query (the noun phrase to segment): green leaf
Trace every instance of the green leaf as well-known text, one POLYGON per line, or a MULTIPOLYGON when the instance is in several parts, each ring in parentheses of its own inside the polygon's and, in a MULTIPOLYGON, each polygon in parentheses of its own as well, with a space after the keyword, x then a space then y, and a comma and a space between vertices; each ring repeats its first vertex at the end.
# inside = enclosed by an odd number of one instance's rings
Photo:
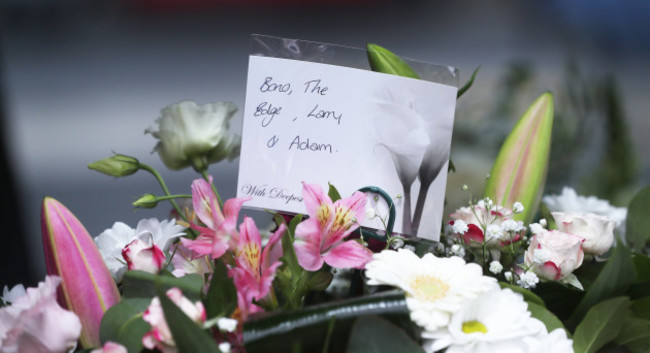
POLYGON ((536 212, 543 190, 547 173, 551 142, 551 135, 553 123, 553 95, 547 92, 537 98, 521 117, 503 144, 495 161, 485 187, 484 196, 489 197, 498 205, 510 208, 516 201, 521 202, 525 210, 513 217, 528 224, 536 212))
POLYGON ((469 81, 458 90, 457 95, 457 99, 459 99, 465 92, 471 88, 474 82, 476 76, 480 68, 480 66, 474 70, 474 71, 469 81))
POLYGON ((646 297, 641 299, 633 301, 630 307, 633 316, 637 318, 642 319, 650 320, 650 297, 646 297))
POLYGON ((583 298, 567 323, 568 328, 575 327, 589 309, 598 303, 604 300, 625 294, 629 287, 634 282, 636 275, 630 252, 626 247, 619 243, 614 249, 607 263, 593 283, 583 298))
MULTIPOLYGON (((640 346, 644 347, 645 350, 650 349, 650 321, 631 317, 627 317, 623 326, 615 341, 618 345, 625 345, 629 348, 640 346)), ((631 349, 635 352, 644 350, 639 350, 631 349)))
POLYGON ((584 292, 562 284, 552 281, 538 283, 534 291, 538 295, 544 300, 547 308, 557 316, 560 320, 564 321, 568 319, 574 311, 578 304, 584 298, 584 292))
POLYGON ((344 352, 350 335, 350 331, 353 323, 356 318, 363 315, 380 315, 390 320, 408 333, 413 334, 413 325, 410 319, 403 292, 399 291, 391 291, 352 299, 307 307, 299 310, 289 310, 278 312, 269 316, 254 318, 244 323, 244 338, 245 348, 248 353, 263 352, 291 352, 292 347, 302 347, 302 352, 320 352, 328 335, 328 331, 331 319, 336 317, 336 323, 329 342, 329 352, 344 352))
POLYGON ((126 347, 129 352, 139 352, 143 349, 142 342, 142 336, 150 330, 150 325, 142 319, 142 315, 151 302, 151 298, 125 298, 107 310, 103 315, 100 327, 100 338, 101 342, 111 341, 119 343, 126 347))
POLYGON ((561 321, 551 312, 543 306, 537 304, 532 302, 527 302, 528 306, 528 310, 531 312, 531 316, 540 320, 546 326, 548 333, 558 328, 565 329, 561 321))
POLYGON ((334 185, 328 183, 329 188, 328 189, 328 195, 333 202, 334 202, 342 198, 340 194, 334 185))
POLYGON ((534 293, 528 290, 521 287, 504 282, 499 282, 500 288, 508 288, 514 292, 519 293, 523 295, 525 301, 529 303, 533 303, 543 307, 546 307, 544 300, 534 293))
POLYGON ((627 309, 630 303, 629 299, 625 297, 618 297, 598 303, 589 310, 580 324, 576 328, 573 338, 574 343, 573 346, 576 353, 593 353, 615 339, 621 330, 626 319, 627 309))
POLYGON ((228 318, 237 307, 237 293, 233 281, 228 275, 228 270, 222 260, 215 260, 214 265, 214 272, 211 279, 209 288, 204 301, 205 307, 209 318, 220 317, 224 316, 228 318))
POLYGON ((406 353, 422 353, 425 351, 402 330, 386 320, 376 316, 363 316, 356 320, 355 324, 353 325, 348 346, 347 353, 393 353, 397 352, 406 353))
POLYGON ((367 50, 368 60, 372 71, 419 79, 418 75, 412 68, 396 55, 390 51, 380 46, 368 43, 367 46, 367 50))
POLYGON ((167 297, 162 287, 158 287, 158 294, 164 314, 165 318, 175 342, 180 352, 207 353, 221 353, 213 338, 208 334, 185 314, 182 310, 167 297))
POLYGON ((647 256, 639 253, 635 253, 633 259, 637 275, 636 281, 641 282, 650 281, 650 258, 647 256))
POLYGON ((631 248, 637 251, 641 251, 643 249, 650 238, 650 186, 647 186, 638 193, 635 196, 630 203, 626 220, 626 232, 625 236, 628 243, 631 248))
POLYGON ((142 271, 127 271, 124 276, 122 284, 123 296, 126 298, 150 298, 157 295, 156 287, 155 283, 159 281, 164 290, 174 287, 180 288, 183 292, 185 296, 194 301, 200 299, 204 281, 202 276, 197 274, 191 274, 179 278, 171 276, 162 275, 158 275, 142 271))

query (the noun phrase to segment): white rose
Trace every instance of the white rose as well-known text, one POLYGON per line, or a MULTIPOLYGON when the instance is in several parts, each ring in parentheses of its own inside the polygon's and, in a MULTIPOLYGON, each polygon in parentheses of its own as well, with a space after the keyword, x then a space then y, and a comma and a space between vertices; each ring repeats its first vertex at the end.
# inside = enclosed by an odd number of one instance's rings
POLYGON ((159 140, 154 149, 160 156, 165 165, 171 169, 178 170, 190 166, 199 171, 207 168, 208 164, 217 162, 227 158, 231 160, 239 154, 240 136, 228 133, 229 122, 237 109, 232 102, 219 102, 200 105, 192 101, 184 101, 179 103, 170 105, 161 110, 161 117, 155 121, 159 124, 159 130, 147 129, 144 133, 150 133, 159 140))
POLYGON ((614 241, 614 235, 613 233, 616 223, 609 218, 591 213, 565 212, 553 212, 552 214, 556 222, 557 229, 563 232, 578 235, 585 239, 582 247, 585 253, 596 255, 601 255, 610 249, 614 241))

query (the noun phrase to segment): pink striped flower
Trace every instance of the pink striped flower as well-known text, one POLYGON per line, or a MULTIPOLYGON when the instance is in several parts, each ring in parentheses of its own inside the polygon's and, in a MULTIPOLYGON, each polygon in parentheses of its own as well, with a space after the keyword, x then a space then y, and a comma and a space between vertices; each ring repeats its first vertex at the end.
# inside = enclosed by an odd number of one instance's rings
POLYGON ((238 298, 240 302, 240 308, 243 312, 247 312, 248 304, 255 300, 261 300, 270 292, 276 269, 281 265, 278 256, 282 256, 273 250, 276 246, 286 230, 286 226, 282 223, 279 227, 271 236, 266 246, 262 249, 261 239, 259 231, 252 218, 246 217, 240 227, 240 234, 239 245, 235 255, 236 267, 232 268, 230 272, 237 290, 241 294, 238 298))
POLYGON ((200 220, 205 226, 201 226, 197 224, 191 224, 192 228, 200 232, 199 236, 195 240, 185 239, 181 239, 182 243, 188 248, 194 252, 195 258, 200 256, 209 255, 214 259, 221 257, 227 250, 234 249, 237 245, 239 239, 239 235, 236 228, 238 215, 243 203, 251 198, 235 198, 225 201, 223 213, 220 208, 217 198, 211 187, 213 177, 209 177, 209 182, 202 179, 196 179, 192 184, 192 198, 194 211, 200 220))
POLYGON ((372 253, 357 241, 345 241, 346 237, 359 227, 359 223, 365 215, 366 195, 360 192, 356 192, 350 197, 338 200, 333 203, 329 196, 325 194, 320 186, 303 183, 303 196, 309 217, 306 221, 301 222, 296 229, 294 245, 299 264, 308 271, 317 271, 325 263, 335 268, 364 268, 365 264, 371 259, 372 253))

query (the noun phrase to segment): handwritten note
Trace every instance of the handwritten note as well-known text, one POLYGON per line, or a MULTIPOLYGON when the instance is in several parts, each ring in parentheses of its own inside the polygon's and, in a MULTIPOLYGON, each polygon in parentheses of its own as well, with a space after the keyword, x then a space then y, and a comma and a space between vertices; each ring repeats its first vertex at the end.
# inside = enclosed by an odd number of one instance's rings
MULTIPOLYGON (((319 184, 325 189, 330 182, 345 196, 364 186, 378 186, 392 196, 398 214, 394 231, 434 239, 439 237, 446 180, 446 172, 455 104, 456 88, 426 81, 331 65, 267 57, 250 56, 237 195, 253 197, 245 206, 296 213, 305 213, 302 197, 302 181, 319 184), (436 173, 435 180, 428 181, 422 171, 431 165, 445 172, 436 173), (421 214, 417 227, 413 227, 416 210, 421 214), (418 208, 419 197, 423 206, 418 208)), ((368 207, 376 207, 376 213, 383 217, 389 213, 384 204, 369 197, 368 207)), ((384 229, 380 218, 365 220, 362 225, 379 229, 384 229)))

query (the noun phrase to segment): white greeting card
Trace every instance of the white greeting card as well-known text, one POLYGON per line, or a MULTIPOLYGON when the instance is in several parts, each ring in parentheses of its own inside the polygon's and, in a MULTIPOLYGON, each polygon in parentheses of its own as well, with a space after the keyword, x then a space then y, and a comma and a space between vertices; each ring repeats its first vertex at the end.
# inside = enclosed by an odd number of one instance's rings
MULTIPOLYGON (((244 206, 294 213, 305 213, 302 197, 302 182, 320 184, 325 191, 329 182, 345 197, 365 186, 377 186, 392 197, 397 216, 394 231, 438 241, 441 224, 457 87, 353 68, 311 62, 250 55, 242 138, 237 197, 253 197, 244 206)), ((368 207, 374 207, 378 217, 361 222, 363 226, 382 230, 389 213, 385 203, 369 197, 368 207)))

